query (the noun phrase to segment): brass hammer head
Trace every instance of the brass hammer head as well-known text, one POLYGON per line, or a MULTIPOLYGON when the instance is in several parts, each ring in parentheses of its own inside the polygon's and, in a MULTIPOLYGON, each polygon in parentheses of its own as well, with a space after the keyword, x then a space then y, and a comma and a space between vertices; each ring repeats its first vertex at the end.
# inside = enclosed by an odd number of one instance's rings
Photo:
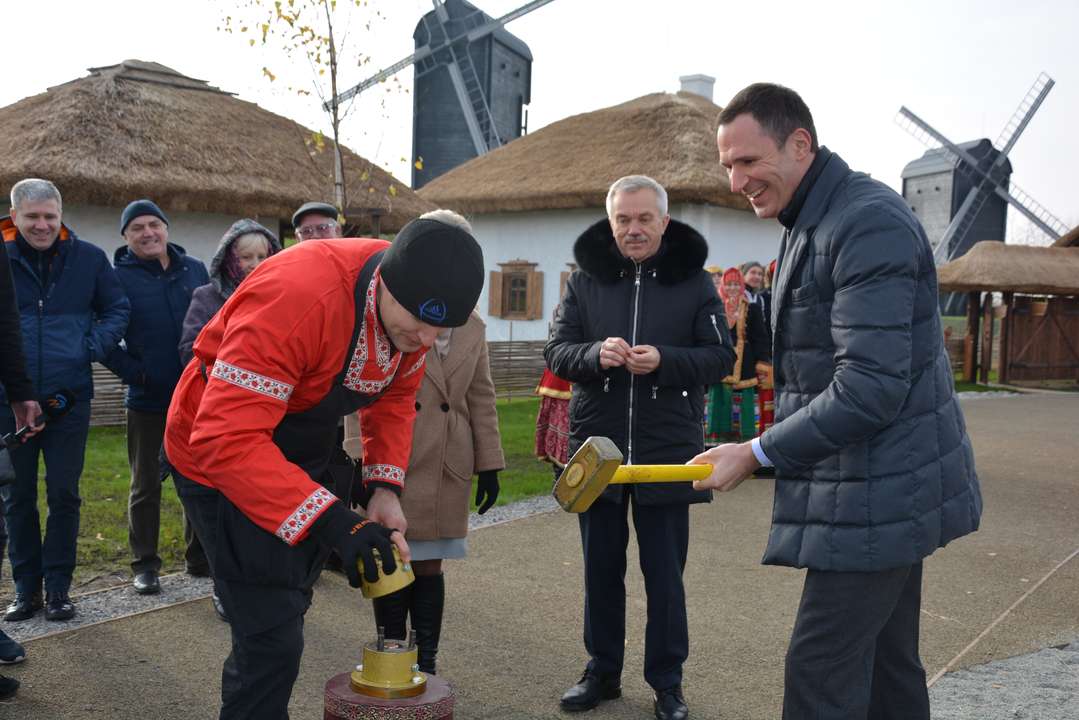
POLYGON ((623 460, 623 455, 613 441, 600 435, 587 438, 566 465, 553 490, 553 494, 563 509, 569 512, 578 513, 586 511, 605 489, 623 460))

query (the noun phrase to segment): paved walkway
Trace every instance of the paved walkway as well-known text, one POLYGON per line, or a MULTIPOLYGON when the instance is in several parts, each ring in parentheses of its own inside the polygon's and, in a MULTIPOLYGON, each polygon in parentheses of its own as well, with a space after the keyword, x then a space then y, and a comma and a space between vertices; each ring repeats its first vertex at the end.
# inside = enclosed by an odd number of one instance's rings
MULTIPOLYGON (((936 553, 926 564, 922 627, 923 657, 931 677, 950 669, 932 688, 936 717, 978 720, 1013 718, 1076 719, 1075 650, 1052 650, 1001 665, 982 665, 1069 644, 1079 637, 1079 562, 1079 454, 1074 437, 1079 401, 1076 395, 971 399, 964 402, 986 500, 983 530, 936 553), (1052 711, 1046 701, 1051 693, 1062 699, 1052 711), (1064 672, 1052 676, 1043 669, 1064 666, 1064 672)), ((578 676, 586 659, 581 643, 581 565, 576 518, 556 511, 487 528, 473 533, 469 558, 448 565, 448 603, 439 671, 458 688, 458 719, 560 718, 556 698, 578 676)), ((801 585, 802 572, 759 565, 771 509, 771 482, 757 480, 692 511, 692 540, 686 577, 692 652, 685 669, 685 692, 695 719, 773 720, 779 716, 783 658, 801 585)), ((215 718, 221 662, 228 650, 228 632, 204 599, 28 642, 28 662, 6 671, 24 682, 15 703, 0 705, 0 718, 215 718)), ((370 606, 338 576, 328 574, 320 581, 306 625, 307 646, 292 705, 292 718, 321 718, 323 682, 357 662, 361 645, 373 636, 370 606)), ((632 562, 627 585, 627 653, 623 699, 605 704, 589 718, 651 718, 650 694, 641 676, 645 596, 639 573, 632 562)))

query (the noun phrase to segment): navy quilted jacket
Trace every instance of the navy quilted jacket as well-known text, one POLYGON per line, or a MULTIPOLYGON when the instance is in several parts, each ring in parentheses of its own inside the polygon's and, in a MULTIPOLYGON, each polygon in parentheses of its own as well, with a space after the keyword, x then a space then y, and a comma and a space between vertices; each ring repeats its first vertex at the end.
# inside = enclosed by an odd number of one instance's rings
MULTIPOLYGON (((122 336, 129 320, 130 306, 116 275, 104 252, 92 244, 82 241, 67 226, 62 226, 49 266, 46 283, 42 285, 40 268, 35 268, 17 248, 17 233, 9 217, 0 220, 0 230, 8 243, 7 249, 16 291, 27 369, 38 396, 68 388, 82 402, 93 398, 92 362, 101 362, 122 336)), ((8 404, 5 395, 0 390, 0 403, 8 404)))
POLYGON ((145 412, 166 412, 183 368, 178 348, 184 320, 194 289, 207 283, 209 279, 205 265, 199 260, 186 254, 183 248, 168 242, 169 266, 166 271, 157 260, 148 261, 139 259, 125 244, 114 252, 116 273, 131 303, 131 318, 124 337, 124 345, 113 348, 103 363, 128 385, 126 403, 128 408, 145 412))
POLYGON ((776 425, 762 437, 762 448, 777 470, 773 522, 763 562, 828 571, 875 571, 916 563, 947 543, 977 529, 983 505, 972 451, 943 343, 935 265, 925 231, 902 199, 889 187, 849 168, 841 158, 822 147, 825 163, 781 249, 773 295, 774 363, 776 389, 776 425))

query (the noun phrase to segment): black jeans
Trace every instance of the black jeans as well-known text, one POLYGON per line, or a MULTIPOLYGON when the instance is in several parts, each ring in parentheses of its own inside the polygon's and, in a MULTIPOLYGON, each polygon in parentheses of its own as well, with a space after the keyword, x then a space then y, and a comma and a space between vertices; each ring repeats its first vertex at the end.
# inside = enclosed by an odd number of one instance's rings
POLYGON ((925 672, 919 657, 919 618, 921 593, 922 563, 910 566, 870 573, 808 571, 786 661, 783 718, 787 720, 930 720, 929 703, 925 672))
MULTIPOLYGON (((647 600, 644 677, 655 690, 662 690, 682 683, 682 664, 688 656, 688 631, 682 575, 687 557, 689 533, 688 504, 639 506, 634 498, 632 505, 633 522, 639 548, 639 563, 644 576, 647 600)), ((622 673, 625 647, 625 576, 627 565, 626 553, 629 535, 628 514, 632 493, 626 491, 621 504, 600 499, 579 517, 584 553, 585 575, 584 642, 591 659, 589 669, 604 677, 618 677, 622 673)))
POLYGON ((233 649, 223 665, 221 720, 287 720, 289 699, 298 673, 304 645, 303 632, 305 610, 310 600, 310 588, 302 589, 262 588, 219 577, 218 560, 244 550, 240 547, 219 548, 223 504, 229 502, 219 492, 174 473, 174 479, 180 499, 208 558, 216 589, 230 620, 233 649), (294 609, 282 610, 284 604, 294 609))
MULTIPOLYGON (((90 402, 75 406, 67 415, 51 421, 42 431, 10 452, 16 475, 16 481, 0 490, 9 536, 9 556, 17 592, 29 594, 40 590, 43 578, 46 593, 68 592, 75 567, 81 503, 79 488, 89 427, 90 402), (48 510, 43 541, 41 530, 41 520, 37 506, 39 458, 43 458, 45 469, 45 488, 48 510)), ((5 406, 0 412, 0 435, 15 430, 14 415, 5 406)))

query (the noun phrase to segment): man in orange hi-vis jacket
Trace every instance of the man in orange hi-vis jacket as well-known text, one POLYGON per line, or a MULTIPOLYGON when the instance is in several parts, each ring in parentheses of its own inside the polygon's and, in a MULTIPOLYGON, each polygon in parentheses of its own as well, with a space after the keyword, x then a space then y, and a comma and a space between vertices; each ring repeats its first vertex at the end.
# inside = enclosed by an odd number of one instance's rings
POLYGON ((372 551, 378 550, 387 573, 396 568, 389 548, 392 541, 409 560, 399 499, 411 447, 416 391, 422 382, 424 356, 441 328, 462 326, 477 302, 483 283, 483 257, 477 241, 462 229, 432 220, 415 220, 400 231, 393 243, 372 239, 319 240, 302 243, 272 257, 254 271, 202 331, 169 407, 165 442, 181 500, 208 555, 217 590, 232 625, 232 650, 223 668, 221 718, 285 719, 303 648, 303 617, 310 602, 312 586, 330 549, 339 552, 353 588, 360 586, 359 562, 370 581, 378 577, 372 551), (367 519, 347 508, 348 488, 334 488, 326 471, 337 437, 338 419, 360 409, 367 448, 362 477, 367 519))

